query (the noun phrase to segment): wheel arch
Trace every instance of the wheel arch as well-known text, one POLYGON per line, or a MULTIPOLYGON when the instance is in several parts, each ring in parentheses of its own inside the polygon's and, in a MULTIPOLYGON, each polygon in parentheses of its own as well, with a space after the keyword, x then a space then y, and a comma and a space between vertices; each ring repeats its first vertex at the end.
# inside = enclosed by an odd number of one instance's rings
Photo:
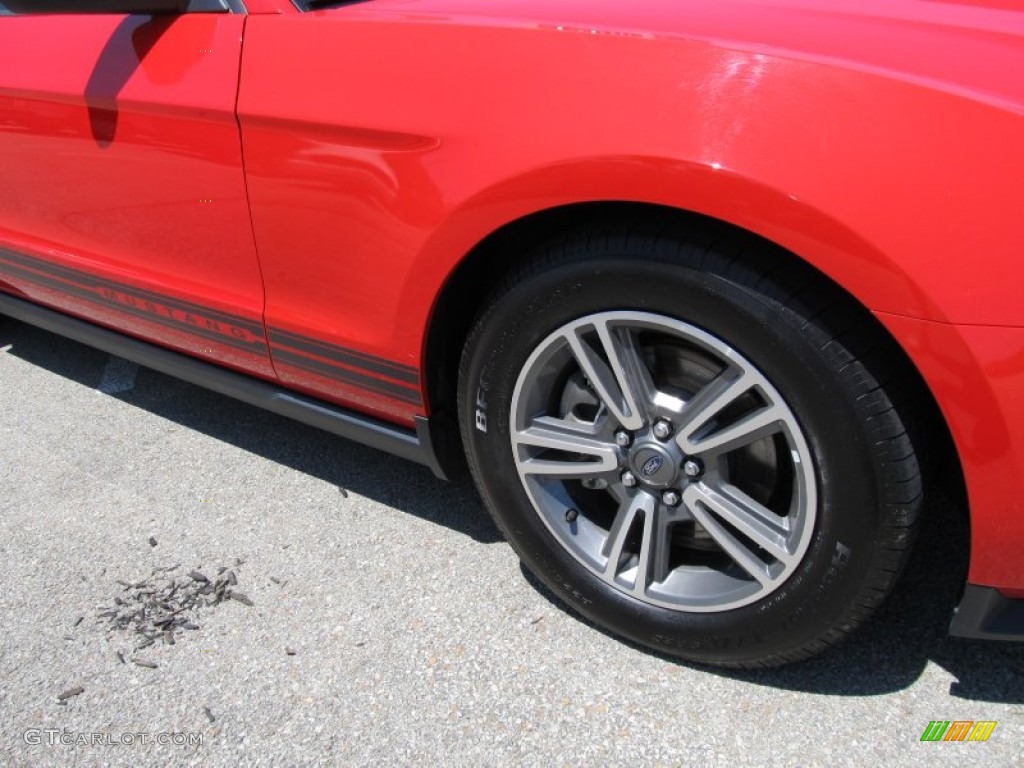
MULTIPOLYGON (((896 337, 878 320, 867 305, 815 265, 771 240, 733 223, 688 210, 651 203, 597 201, 555 206, 530 213, 508 222, 486 235, 459 261, 446 280, 431 310, 424 338, 423 355, 424 386, 435 434, 435 443, 445 447, 442 459, 449 476, 462 474, 464 466, 456 419, 457 377, 463 345, 475 319, 496 284, 546 242, 597 227, 607 230, 625 230, 639 226, 680 233, 711 229, 730 232, 751 238, 761 246, 738 256, 749 267, 765 266, 767 260, 783 262, 815 291, 824 291, 867 319, 886 358, 896 366, 901 385, 901 406, 913 411, 914 442, 922 446, 926 487, 941 483, 944 492, 957 499, 966 499, 962 464, 949 427, 933 393, 915 363, 896 337)), ((926 301, 921 297, 913 297, 915 302, 926 301)))

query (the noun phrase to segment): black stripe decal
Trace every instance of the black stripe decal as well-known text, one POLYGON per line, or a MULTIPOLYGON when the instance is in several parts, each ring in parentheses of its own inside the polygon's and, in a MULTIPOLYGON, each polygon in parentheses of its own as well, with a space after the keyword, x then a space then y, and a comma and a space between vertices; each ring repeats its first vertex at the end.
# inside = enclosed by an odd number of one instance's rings
POLYGON ((357 352, 333 345, 299 336, 270 327, 267 334, 274 349, 289 348, 338 362, 348 366, 375 373, 416 386, 419 386, 419 375, 417 369, 363 353, 357 352))
POLYGON ((223 324, 242 328, 257 337, 263 338, 263 328, 261 323, 183 300, 162 295, 150 291, 103 278, 71 268, 58 265, 6 249, 0 248, 0 257, 14 263, 72 281, 82 285, 108 288, 119 293, 128 294, 145 300, 174 308, 186 313, 197 315, 216 320, 223 324))
POLYGON ((182 311, 184 317, 178 318, 133 305, 103 292, 106 291, 117 294, 122 292, 104 288, 89 288, 68 283, 56 278, 45 276, 17 267, 5 262, 5 254, 0 253, 0 271, 78 298, 153 322, 174 330, 180 331, 242 350, 248 352, 265 356, 267 352, 263 338, 245 339, 231 334, 230 330, 226 331, 199 324, 208 319, 182 311))
MULTIPOLYGON (((97 276, 0 247, 0 272, 176 330, 266 357, 269 352, 262 325, 251 320, 97 276)), ((418 369, 389 360, 277 329, 270 329, 268 334, 273 345, 272 358, 285 364, 413 405, 421 405, 418 369), (313 355, 324 359, 318 361, 305 355, 313 355)))
POLYGON ((322 375, 326 378, 342 381, 364 389, 418 406, 422 402, 419 392, 407 388, 403 385, 339 367, 327 362, 316 360, 286 351, 274 350, 274 362, 280 362, 286 365, 322 375))

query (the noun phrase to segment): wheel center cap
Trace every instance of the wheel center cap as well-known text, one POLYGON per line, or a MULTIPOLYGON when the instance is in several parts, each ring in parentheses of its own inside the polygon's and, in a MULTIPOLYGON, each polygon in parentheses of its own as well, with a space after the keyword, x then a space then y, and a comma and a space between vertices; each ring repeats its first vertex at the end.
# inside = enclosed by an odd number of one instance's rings
POLYGON ((674 481, 678 472, 678 463, 668 451, 656 444, 638 445, 631 457, 631 466, 636 477, 645 485, 661 488, 671 485, 674 481))

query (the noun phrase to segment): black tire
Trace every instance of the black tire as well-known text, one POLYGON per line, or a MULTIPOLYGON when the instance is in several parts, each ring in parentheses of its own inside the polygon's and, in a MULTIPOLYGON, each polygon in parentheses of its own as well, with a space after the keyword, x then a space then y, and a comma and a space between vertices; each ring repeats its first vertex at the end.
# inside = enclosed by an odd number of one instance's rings
POLYGON ((895 402, 901 388, 869 316, 819 279, 808 282, 803 267, 763 242, 723 229, 705 228, 697 235, 669 235, 633 230, 583 233, 549 245, 504 280, 474 324, 460 364, 459 421, 473 477, 495 520, 524 563, 564 602, 610 632, 666 654, 713 665, 767 667, 812 657, 858 627, 890 591, 907 557, 923 492, 917 458, 895 402), (601 380, 612 348, 602 348, 597 328, 636 346, 648 373, 641 373, 688 405, 703 383, 688 391, 683 381, 712 381, 732 374, 726 348, 738 352, 739 370, 768 381, 743 395, 700 429, 725 434, 734 417, 777 408, 781 432, 709 459, 708 469, 697 458, 686 468, 708 473, 690 479, 682 470, 676 433, 659 446, 651 429, 659 412, 653 403, 635 408, 648 410, 646 425, 628 432, 617 425, 609 402, 591 379, 601 380), (558 463, 581 461, 590 454, 550 451, 519 441, 546 421, 566 418, 610 441, 610 427, 633 442, 619 450, 615 472, 577 480, 525 474, 550 455, 558 463), (756 507, 777 537, 749 538, 702 502, 667 505, 673 491, 695 499, 700 484, 719 489, 756 481, 756 507), (739 539, 746 571, 721 543, 739 539), (614 521, 622 523, 622 544, 612 544, 614 521), (658 550, 642 542, 649 522, 658 550), (572 337, 591 351, 579 356, 568 341, 572 337), (691 510, 717 524, 705 530, 691 510), (597 359, 585 377, 580 360, 597 359), (777 556, 763 541, 780 542, 777 556), (632 473, 636 486, 627 486, 623 472, 632 473), (699 347, 705 333, 714 346, 699 347), (690 517, 675 523, 667 515, 690 517))

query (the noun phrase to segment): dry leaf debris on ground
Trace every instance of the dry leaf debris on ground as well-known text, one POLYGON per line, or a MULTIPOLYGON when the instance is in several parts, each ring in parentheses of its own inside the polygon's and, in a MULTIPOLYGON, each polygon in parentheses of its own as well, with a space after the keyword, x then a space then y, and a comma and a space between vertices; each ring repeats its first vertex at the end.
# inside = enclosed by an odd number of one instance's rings
MULTIPOLYGON (((197 568, 184 575, 172 575, 181 565, 153 568, 149 578, 133 582, 118 580, 122 592, 113 598, 112 605, 102 606, 96 615, 100 623, 107 623, 110 628, 136 634, 135 651, 147 647, 159 641, 173 645, 175 641, 175 634, 182 630, 197 630, 200 610, 218 605, 226 600, 233 600, 249 606, 255 605, 249 597, 235 589, 238 579, 235 569, 224 566, 216 567, 216 576, 210 577, 197 568)), ((235 568, 243 563, 238 559, 235 568)))

